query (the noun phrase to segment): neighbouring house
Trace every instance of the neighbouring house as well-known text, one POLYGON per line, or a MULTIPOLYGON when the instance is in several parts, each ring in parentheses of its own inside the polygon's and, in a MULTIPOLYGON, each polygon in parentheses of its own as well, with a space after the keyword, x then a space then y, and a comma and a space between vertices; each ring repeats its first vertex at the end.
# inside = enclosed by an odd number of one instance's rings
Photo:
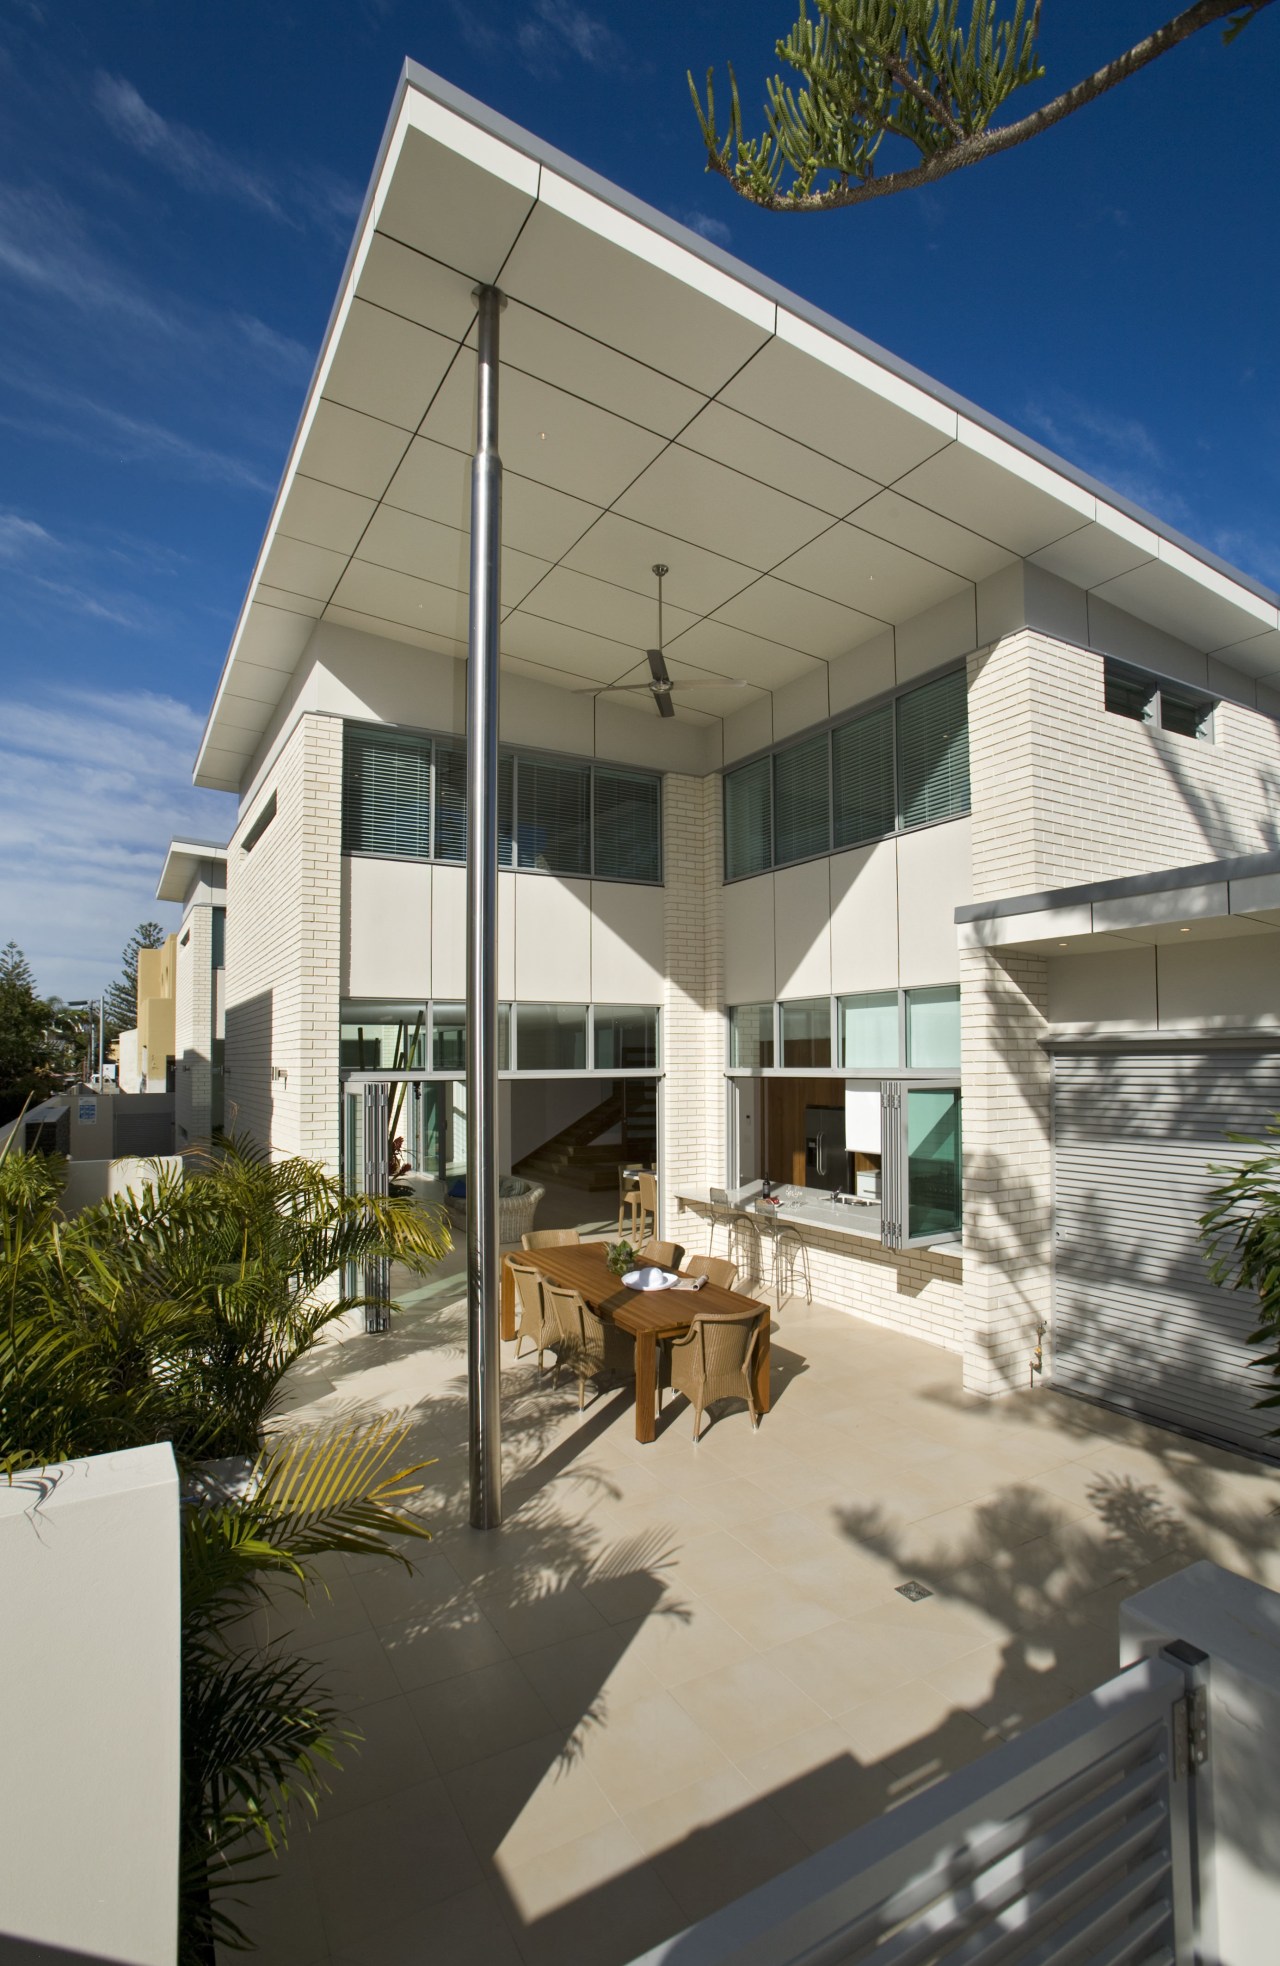
POLYGON ((177 1150, 207 1141, 224 1123, 226 847, 210 841, 171 840, 156 893, 159 900, 182 905, 182 922, 173 939, 171 1041, 177 1150))
POLYGON ((118 1080, 121 1091, 129 1093, 172 1092, 174 1088, 177 936, 169 935, 160 947, 138 951, 136 998, 138 1024, 131 1030, 121 1032, 117 1041, 118 1080))
MULTIPOLYGON (((960 1353, 969 1390, 995 1396, 1045 1370, 1060 1387, 1239 1444, 1263 1445, 1246 1358, 1250 1307, 1208 1283, 1195 1222, 1229 1131, 1258 1132, 1280 1107, 1280 621, 1276 596, 1044 449, 412 64, 403 76, 314 377, 198 756, 196 782, 238 794, 240 817, 226 850, 174 846, 161 891, 215 915, 226 869, 226 1110, 261 1141, 369 1179, 370 1113, 417 1173, 445 1187, 464 1178, 465 671, 476 285, 502 291, 499 447, 505 464, 500 911, 503 1172, 526 1172, 610 1214, 621 1160, 658 1163, 661 1231, 692 1249, 762 1237, 766 1270, 783 1222, 792 1282, 829 1304, 960 1353), (785 1196, 776 1216, 751 1208, 764 1180, 785 1196)), ((192 1013, 176 1055, 217 1062, 192 1013)))

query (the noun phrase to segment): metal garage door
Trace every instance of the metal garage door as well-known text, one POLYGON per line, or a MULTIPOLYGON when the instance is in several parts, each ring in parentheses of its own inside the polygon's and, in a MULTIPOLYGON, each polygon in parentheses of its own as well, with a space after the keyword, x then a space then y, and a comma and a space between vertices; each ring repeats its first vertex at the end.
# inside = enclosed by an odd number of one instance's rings
POLYGON ((1280 1053, 1227 1048, 1153 1049, 1142 1052, 1060 1050, 1054 1058, 1055 1265, 1053 1373, 1057 1385, 1229 1443, 1280 1456, 1280 1444, 1265 1437, 1277 1417, 1255 1412, 1253 1401, 1268 1384, 1248 1363, 1247 1338, 1255 1323, 1256 1298, 1216 1287, 1210 1281, 1196 1225, 1214 1181, 1208 1167, 1247 1159, 1249 1151, 1225 1139, 1231 1131, 1258 1137, 1280 1112, 1280 1053))

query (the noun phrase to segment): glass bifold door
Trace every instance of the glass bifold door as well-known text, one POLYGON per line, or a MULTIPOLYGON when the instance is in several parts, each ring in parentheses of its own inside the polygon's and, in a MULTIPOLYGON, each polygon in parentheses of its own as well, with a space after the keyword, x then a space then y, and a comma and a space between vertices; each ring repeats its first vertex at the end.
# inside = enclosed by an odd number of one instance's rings
MULTIPOLYGON (((344 1189, 349 1194, 385 1195, 399 1191, 433 1201, 442 1201, 451 1182, 466 1176, 466 1124, 465 1089, 462 1081, 400 1078, 348 1080, 342 1094, 342 1161, 344 1189)), ((344 1274, 344 1292, 365 1299, 366 1330, 379 1331, 389 1329, 390 1263, 377 1258, 362 1266, 349 1265, 344 1274)))

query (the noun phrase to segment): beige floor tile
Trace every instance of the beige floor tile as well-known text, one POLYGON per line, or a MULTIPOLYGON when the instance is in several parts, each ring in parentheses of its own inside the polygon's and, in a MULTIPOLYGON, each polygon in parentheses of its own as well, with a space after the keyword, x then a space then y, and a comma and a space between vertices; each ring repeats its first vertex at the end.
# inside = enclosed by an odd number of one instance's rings
POLYGON ((508 1916, 524 1962, 537 1966, 621 1966, 679 1930, 687 1919, 625 1825, 614 1819, 526 1864, 503 1863, 502 1878, 508 1897, 508 1916))
POLYGON ((276 1861, 267 1860, 262 1883, 229 1892, 223 1909, 243 1932, 254 1952, 249 1955, 237 1948, 219 1947, 218 1966, 236 1966, 251 1955, 275 1966, 311 1966, 328 1959, 328 1942, 310 1864, 311 1836, 305 1826, 291 1833, 289 1843, 276 1861))
POLYGON ((413 1552, 414 1571, 410 1574, 399 1564, 380 1563, 353 1574, 352 1583, 371 1624, 377 1628, 411 1617, 424 1618, 440 1608, 461 1602, 466 1594, 466 1587, 443 1555, 433 1545, 421 1553, 413 1552))
POLYGON ((351 1636, 305 1647, 305 1656, 320 1666, 323 1683, 343 1713, 392 1697, 402 1691, 387 1653, 377 1634, 367 1626, 351 1636))
POLYGON ((574 1731, 559 1727, 554 1733, 458 1770, 444 1780, 478 1857, 491 1871, 501 1854, 510 1864, 532 1861, 546 1850, 589 1832, 616 1813, 586 1763, 583 1745, 590 1729, 574 1731))
POLYGON ((763 1589, 753 1585, 747 1587, 719 1588, 705 1593, 700 1601, 741 1634, 756 1650, 766 1650, 789 1639, 799 1637, 837 1619, 838 1613, 828 1604, 790 1589, 763 1589))
POLYGON ((997 1730, 1003 1738, 1010 1738, 1069 1703, 1083 1689, 1075 1674, 1069 1646, 1061 1657, 1050 1647, 1036 1648, 1036 1664, 1029 1664, 1017 1645, 1009 1647, 991 1647, 972 1652, 929 1673, 928 1680, 957 1709, 968 1713, 985 1728, 997 1730))
POLYGON ((417 1914, 375 1933, 354 1940, 333 1956, 332 1966, 428 1966, 507 1966, 522 1966, 520 1951, 504 1916, 499 1892, 490 1884, 477 1884, 433 1906, 427 1923, 417 1914))
POLYGON ((397 1690, 408 1691, 507 1659, 510 1655, 491 1623, 478 1610, 465 1608, 451 1615, 448 1624, 433 1623, 430 1617, 404 1619, 385 1626, 377 1634, 393 1672, 397 1690))
POLYGON ((439 1772, 406 1698, 398 1695, 346 1711, 343 1722, 360 1735, 359 1743, 340 1750, 341 1770, 330 1774, 331 1792, 320 1804, 321 1817, 324 1821, 421 1783, 439 1772))
POLYGON ((728 1820, 757 1799, 755 1789, 738 1768, 730 1766, 635 1810, 630 1811, 622 1818, 650 1857, 674 1847, 697 1830, 728 1820))
POLYGON ((748 1741, 757 1750, 821 1724, 825 1710, 777 1665, 775 1654, 745 1660, 671 1689, 674 1698, 709 1737, 731 1756, 744 1751, 748 1741))
POLYGON ((582 1747, 583 1762, 620 1814, 639 1809, 717 1772, 727 1772, 730 1760, 669 1691, 611 1709, 605 1726, 587 1730, 582 1747))
POLYGON ((1000 1737, 981 1727, 965 1709, 956 1707, 941 1688, 928 1679, 915 1679, 843 1714, 835 1725, 861 1764, 881 1771, 892 1785, 919 1786, 922 1780, 966 1764, 1000 1737))
POLYGON ((755 1798, 747 1800, 722 1820, 705 1821, 652 1857, 654 1870, 691 1921, 701 1920, 806 1858, 811 1853, 805 1842, 769 1801, 755 1798))
POLYGON ((766 1801, 810 1852, 825 1847, 881 1813, 886 1805, 885 1783, 873 1768, 864 1767, 836 1729, 830 1724, 743 1760, 740 1767, 760 1798, 766 1801))
POLYGON ((592 1602, 575 1585, 566 1585, 526 1597, 497 1591, 487 1592, 476 1600, 479 1611, 485 1616, 511 1654, 518 1655, 606 1628, 606 1620, 592 1602))
POLYGON ((956 1657, 957 1646, 951 1634, 922 1626, 906 1628, 870 1624, 866 1619, 836 1623, 774 1649, 764 1656, 833 1717, 844 1713, 883 1692, 897 1688, 956 1657))
POLYGON ((521 1656, 519 1666, 556 1721, 573 1727, 591 1712, 660 1692, 661 1686, 646 1666, 638 1660, 628 1635, 611 1630, 591 1633, 521 1656))
POLYGON ((752 1655, 756 1648, 703 1598, 695 1598, 616 1628, 627 1636, 631 1656, 651 1673, 661 1687, 672 1687, 713 1670, 719 1670, 752 1655))
POLYGON ((336 1951, 417 1914, 427 1930, 434 1904, 481 1880, 480 1866, 442 1782, 432 1780, 319 1823, 310 1838, 311 1869, 330 1947, 336 1951))
POLYGON ((557 1721, 515 1661, 506 1661, 418 1689, 405 1697, 439 1773, 447 1774, 509 1748, 551 1734, 557 1721))
POLYGON ((675 1590, 690 1589, 698 1594, 726 1586, 755 1583, 764 1590, 774 1584, 774 1575, 766 1559, 748 1544, 749 1525, 744 1525, 740 1533, 726 1529, 713 1530, 682 1545, 673 1553, 669 1575, 675 1590))

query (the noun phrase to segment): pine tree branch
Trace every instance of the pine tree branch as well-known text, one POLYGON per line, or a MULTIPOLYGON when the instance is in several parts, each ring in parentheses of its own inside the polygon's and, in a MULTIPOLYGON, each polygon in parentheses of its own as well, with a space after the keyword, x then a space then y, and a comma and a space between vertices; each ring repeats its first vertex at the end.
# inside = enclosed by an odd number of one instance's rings
MULTIPOLYGON (((735 113, 727 141, 717 139, 711 101, 704 115, 693 79, 689 77, 707 149, 707 169, 723 177, 740 196, 764 209, 782 212, 820 212, 851 206, 934 183, 954 172, 1020 146, 1095 101, 1206 28, 1225 19, 1231 22, 1223 40, 1232 40, 1275 0, 1199 0, 1191 7, 1045 105, 1013 123, 960 136, 949 146, 909 168, 853 182, 841 178, 822 190, 781 191, 775 184, 766 187, 729 154, 741 144, 741 120, 734 87, 735 113)), ((952 135, 959 127, 952 116, 896 55, 885 54, 881 59, 892 78, 952 135)), ((1030 21, 1033 39, 1039 32, 1042 0, 1036 0, 1030 21)))

